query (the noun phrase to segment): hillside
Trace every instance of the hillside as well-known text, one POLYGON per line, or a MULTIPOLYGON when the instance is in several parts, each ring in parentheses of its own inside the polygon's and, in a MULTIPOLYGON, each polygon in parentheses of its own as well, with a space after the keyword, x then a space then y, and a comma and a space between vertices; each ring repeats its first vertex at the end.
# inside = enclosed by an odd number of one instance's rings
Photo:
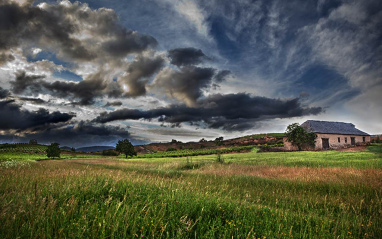
MULTIPOLYGON (((218 145, 213 141, 200 140, 199 142, 182 142, 174 140, 172 142, 162 143, 153 143, 145 145, 141 145, 133 146, 138 154, 144 154, 168 151, 171 150, 182 150, 213 149, 233 147, 247 146, 256 145, 278 145, 282 144, 282 137, 283 133, 271 133, 269 134, 257 134, 240 137, 231 139, 223 140, 221 145, 218 145)), ((21 143, 15 144, 0 144, 0 152, 17 152, 40 153, 44 153, 48 145, 21 143)), ((99 152, 105 150, 111 149, 115 149, 115 147, 109 146, 91 146, 89 147, 84 147, 76 148, 76 152, 87 152, 85 153, 94 152, 99 152)), ((71 148, 67 146, 64 146, 60 148, 65 151, 71 151, 71 148)))
POLYGON ((11 144, 5 143, 7 144, 1 144, 0 147, 0 152, 19 152, 38 153, 45 152, 45 151, 47 147, 46 145, 34 144, 21 143, 11 144))
POLYGON ((172 142, 164 143, 155 143, 144 145, 139 145, 135 146, 135 149, 138 154, 143 154, 159 152, 170 150, 200 149, 210 149, 230 147, 244 146, 259 145, 266 145, 282 144, 282 139, 283 133, 272 133, 268 134, 257 134, 245 136, 237 138, 229 139, 223 141, 221 145, 216 145, 214 141, 209 141, 201 140, 198 142, 182 142, 174 140, 172 142))

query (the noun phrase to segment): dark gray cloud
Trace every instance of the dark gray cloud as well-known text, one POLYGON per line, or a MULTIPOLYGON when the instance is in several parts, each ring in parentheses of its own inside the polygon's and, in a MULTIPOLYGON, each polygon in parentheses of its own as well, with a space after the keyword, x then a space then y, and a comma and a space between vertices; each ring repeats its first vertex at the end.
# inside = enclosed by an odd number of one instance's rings
POLYGON ((43 84, 42 86, 52 92, 56 95, 64 98, 70 96, 76 99, 80 99, 79 104, 84 105, 89 105, 94 103, 95 98, 103 95, 104 91, 107 87, 106 82, 105 82, 101 73, 97 73, 90 76, 85 80, 78 83, 70 82, 56 81, 52 83, 46 82, 42 82, 43 84))
POLYGON ((68 67, 75 69, 83 62, 92 63, 98 70, 79 83, 60 81, 50 82, 43 79, 45 77, 23 72, 17 73, 16 80, 12 82, 12 93, 17 94, 36 95, 40 93, 47 93, 72 100, 78 104, 85 105, 93 104, 97 98, 106 95, 111 98, 126 97, 135 97, 146 94, 145 88, 148 78, 162 67, 164 60, 160 57, 146 58, 140 53, 157 46, 157 41, 152 37, 127 29, 121 25, 117 16, 113 10, 103 8, 95 10, 90 9, 87 4, 65 2, 61 4, 50 4, 46 3, 35 5, 28 3, 21 5, 11 1, 0 1, 0 65, 14 59, 9 50, 16 47, 21 47, 26 55, 31 54, 33 48, 37 48, 45 54, 51 54, 56 64, 65 64, 64 68, 68 67), (126 94, 121 82, 112 81, 114 69, 125 70, 127 75, 125 81, 129 89, 126 94), (138 54, 136 60, 130 64, 124 59, 130 54, 138 54))
POLYGON ((11 81, 12 88, 11 89, 13 93, 18 94, 24 93, 25 91, 29 90, 29 94, 36 94, 40 92, 41 90, 41 79, 45 78, 45 76, 37 75, 27 75, 25 71, 21 71, 23 72, 18 72, 16 75, 15 81, 11 81))
POLYGON ((141 35, 136 32, 124 29, 120 29, 120 32, 115 34, 115 39, 103 43, 102 47, 104 51, 115 57, 123 57, 131 53, 139 53, 148 48, 153 48, 157 46, 157 41, 153 37, 145 35, 141 35))
POLYGON ((184 102, 189 106, 195 106, 197 100, 203 95, 201 90, 208 88, 212 82, 212 78, 216 70, 212 68, 204 68, 192 66, 185 66, 178 71, 171 68, 166 68, 159 72, 156 77, 156 81, 152 84, 152 88, 156 91, 162 92, 166 94, 169 98, 174 98, 182 102, 184 102))
POLYGON ((127 137, 130 135, 126 128, 122 128, 117 126, 113 126, 97 125, 93 123, 84 121, 81 121, 73 125, 68 125, 62 128, 55 130, 61 134, 63 138, 72 138, 74 139, 73 135, 91 135, 106 136, 115 135, 113 136, 127 137))
POLYGON ((13 129, 20 130, 31 129, 35 127, 47 126, 51 124, 70 121, 74 116, 73 114, 63 113, 57 111, 50 113, 48 110, 41 108, 39 110, 35 111, 22 110, 20 105, 14 103, 14 100, 10 100, 6 101, 0 101, 0 130, 6 130, 13 129))
POLYGON ((0 141, 5 142, 28 142, 29 139, 36 139, 39 143, 46 144, 53 142, 57 142, 62 145, 78 147, 82 146, 105 145, 115 145, 118 140, 128 138, 132 142, 136 144, 142 144, 147 142, 136 139, 128 133, 128 128, 95 124, 87 121, 81 121, 73 124, 66 124, 50 127, 46 127, 38 131, 30 132, 25 132, 19 135, 8 133, 0 135, 0 141))
POLYGON ((113 101, 111 102, 107 102, 105 105, 105 107, 112 106, 122 106, 122 102, 120 101, 113 101))
POLYGON ((181 48, 173 49, 168 51, 168 55, 171 60, 171 64, 172 64, 179 66, 194 65, 201 63, 204 59, 205 60, 209 58, 202 52, 202 50, 191 47, 187 48, 181 48))
POLYGON ((84 105, 88 105, 94 103, 94 99, 103 95, 106 88, 107 90, 107 85, 103 78, 103 76, 100 72, 93 74, 89 76, 84 80, 78 83, 72 82, 61 81, 49 82, 42 80, 45 76, 35 76, 27 75, 24 71, 16 75, 15 81, 11 81, 12 89, 13 93, 18 94, 25 93, 30 95, 34 95, 48 90, 49 91, 56 96, 64 98, 70 98, 73 100, 79 100, 78 104, 84 105))
MULTIPOLYGON (((203 95, 203 91, 211 86, 215 69, 191 66, 209 58, 199 49, 193 48, 179 48, 168 51, 171 63, 181 67, 176 70, 167 68, 159 73, 155 82, 150 84, 151 77, 159 71, 164 65, 164 60, 161 56, 149 57, 143 52, 156 46, 157 42, 153 37, 140 34, 125 28, 119 24, 119 20, 115 12, 109 9, 92 10, 86 5, 78 3, 52 4, 43 3, 36 6, 29 4, 20 5, 7 1, 1 1, 0 6, 0 12, 2 23, 0 27, 0 33, 6 37, 1 37, 0 48, 6 51, 14 47, 24 47, 24 53, 29 52, 31 48, 37 47, 44 52, 52 54, 59 60, 70 62, 72 68, 78 67, 77 63, 90 62, 99 66, 96 72, 79 82, 72 82, 58 81, 52 82, 45 80, 44 76, 34 75, 24 72, 18 73, 12 83, 12 93, 17 94, 36 95, 40 93, 47 93, 74 101, 78 104, 85 105, 93 104, 97 98, 106 95, 111 98, 128 97, 136 97, 145 95, 148 88, 166 94, 169 98, 173 98, 192 106, 203 95), (114 67, 127 71, 116 81, 112 81, 112 72, 114 67), (137 54, 135 60, 131 63, 126 62, 125 57, 132 53, 137 54)), ((220 71, 215 78, 216 82, 221 82, 227 73, 220 71)))
POLYGON ((6 62, 10 62, 14 60, 15 59, 13 55, 11 54, 5 53, 1 53, 0 51, 0 66, 6 63, 6 62))
POLYGON ((65 17, 65 12, 63 7, 59 5, 53 6, 52 4, 50 10, 56 10, 55 12, 51 11, 47 11, 27 4, 22 6, 15 3, 9 3, 9 1, 4 1, 0 6, 1 25, 0 30, 2 37, 0 41, 0 49, 7 49, 11 47, 16 46, 22 41, 28 41, 32 43, 39 44, 49 43, 52 47, 56 46, 61 51, 60 53, 64 56, 79 60, 89 60, 94 59, 95 55, 87 49, 79 40, 72 37, 76 30, 75 24, 65 17))
POLYGON ((1 87, 0 88, 0 99, 6 98, 6 97, 10 96, 10 92, 8 90, 4 89, 1 87))
POLYGON ((218 72, 214 77, 215 82, 220 83, 224 81, 226 81, 227 77, 231 75, 232 73, 231 71, 227 70, 222 70, 218 72))
POLYGON ((184 105, 172 105, 167 107, 144 111, 133 109, 123 109, 108 113, 104 112, 93 121, 100 123, 104 123, 117 120, 123 120, 128 119, 132 120, 145 119, 149 120, 153 119, 157 119, 162 122, 174 125, 178 125, 185 122, 192 123, 196 123, 203 122, 208 128, 223 129, 229 131, 242 131, 248 129, 253 128, 255 123, 262 120, 280 118, 288 118, 309 115, 315 115, 320 113, 324 110, 320 107, 303 107, 300 103, 298 98, 287 100, 274 99, 262 97, 254 97, 248 94, 242 93, 238 94, 219 95, 219 94, 210 96, 197 102, 199 107, 197 108, 184 105))
POLYGON ((111 61, 120 59, 131 53, 139 53, 149 48, 157 46, 157 41, 151 36, 143 35, 125 28, 119 24, 119 20, 114 11, 106 9, 92 10, 85 5, 79 3, 69 4, 46 4, 39 6, 34 6, 30 4, 19 5, 10 1, 0 1, 0 33, 2 37, 0 39, 0 49, 6 50, 21 45, 39 47, 45 50, 55 52, 59 58, 77 61, 98 61, 102 58, 106 58, 111 61), (84 32, 92 37, 84 39, 76 37, 84 32), (99 44, 93 44, 96 40, 99 44))
POLYGON ((128 91, 125 95, 129 97, 134 97, 141 96, 146 94, 146 85, 148 82, 150 77, 162 68, 164 64, 164 60, 159 56, 153 58, 145 57, 141 55, 138 55, 135 60, 135 61, 130 64, 127 70, 127 75, 121 78, 122 81, 126 83, 128 87, 128 91))
POLYGON ((39 98, 34 98, 22 97, 17 98, 22 101, 33 102, 31 103, 39 104, 43 104, 47 102, 39 98))
POLYGON ((146 93, 146 85, 148 82, 148 78, 162 67, 163 63, 163 58, 157 57, 152 59, 140 57, 136 61, 131 64, 128 70, 129 74, 125 77, 121 77, 121 82, 119 83, 114 81, 109 82, 105 81, 105 77, 102 71, 90 75, 84 80, 79 82, 59 81, 49 82, 44 80, 45 76, 37 75, 27 75, 26 72, 18 72, 14 81, 10 81, 12 87, 11 89, 13 93, 18 94, 36 95, 39 93, 49 93, 58 97, 67 98, 77 102, 77 104, 84 105, 89 105, 94 103, 97 98, 106 95, 110 98, 127 97, 135 97, 147 94, 146 93), (127 93, 122 90, 120 84, 124 82, 126 83, 129 89, 127 93))

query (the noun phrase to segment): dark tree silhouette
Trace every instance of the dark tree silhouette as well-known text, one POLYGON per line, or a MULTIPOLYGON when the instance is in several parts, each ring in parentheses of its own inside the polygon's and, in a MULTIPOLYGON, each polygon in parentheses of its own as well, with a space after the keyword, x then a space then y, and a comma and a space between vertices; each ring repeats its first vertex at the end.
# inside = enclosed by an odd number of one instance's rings
POLYGON ((135 151, 134 147, 127 138, 123 140, 119 140, 116 146, 116 151, 117 151, 126 155, 126 159, 129 156, 135 156, 138 154, 135 151))
POLYGON ((61 151, 59 147, 59 144, 57 143, 50 143, 52 144, 48 146, 46 150, 47 156, 49 158, 53 158, 58 157, 59 159, 61 151))
POLYGON ((216 141, 214 141, 217 146, 219 146, 223 145, 223 142, 224 138, 223 137, 219 137, 214 140, 216 141))
POLYGON ((35 139, 31 139, 30 141, 29 139, 29 144, 34 145, 35 145, 37 144, 37 140, 35 139))

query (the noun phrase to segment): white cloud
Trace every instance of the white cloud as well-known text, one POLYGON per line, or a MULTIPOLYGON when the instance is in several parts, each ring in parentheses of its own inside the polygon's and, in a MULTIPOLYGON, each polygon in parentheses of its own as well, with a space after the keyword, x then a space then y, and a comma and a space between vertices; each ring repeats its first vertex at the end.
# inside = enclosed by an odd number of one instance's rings
POLYGON ((191 24, 193 24, 198 31, 201 35, 208 39, 210 39, 209 32, 209 28, 207 23, 205 19, 205 16, 203 12, 197 5, 194 1, 182 0, 175 2, 171 1, 174 5, 174 9, 180 14, 184 16, 191 24))
POLYGON ((382 18, 382 12, 369 17, 365 22, 364 6, 360 4, 345 4, 337 9, 332 11, 329 17, 320 19, 317 24, 306 28, 306 35, 309 36, 309 41, 312 45, 313 55, 318 61, 336 70, 341 74, 348 78, 351 86, 363 89, 371 87, 376 84, 382 83, 382 70, 379 55, 382 51, 381 45, 375 47, 375 43, 379 41, 378 37, 382 30, 378 28, 378 24, 382 18))

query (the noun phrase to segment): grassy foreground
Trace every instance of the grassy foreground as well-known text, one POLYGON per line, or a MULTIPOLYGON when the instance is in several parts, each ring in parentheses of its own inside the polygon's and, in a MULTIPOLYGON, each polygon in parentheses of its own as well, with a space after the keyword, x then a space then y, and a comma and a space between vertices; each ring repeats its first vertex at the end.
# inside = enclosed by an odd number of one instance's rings
POLYGON ((225 164, 214 163, 216 156, 202 156, 190 158, 132 159, 126 161, 119 159, 71 159, 33 162, 29 161, 9 167, 0 167, 0 238, 233 238, 382 238, 382 156, 378 148, 372 148, 367 152, 336 152, 256 153, 256 152, 224 155, 225 164))

